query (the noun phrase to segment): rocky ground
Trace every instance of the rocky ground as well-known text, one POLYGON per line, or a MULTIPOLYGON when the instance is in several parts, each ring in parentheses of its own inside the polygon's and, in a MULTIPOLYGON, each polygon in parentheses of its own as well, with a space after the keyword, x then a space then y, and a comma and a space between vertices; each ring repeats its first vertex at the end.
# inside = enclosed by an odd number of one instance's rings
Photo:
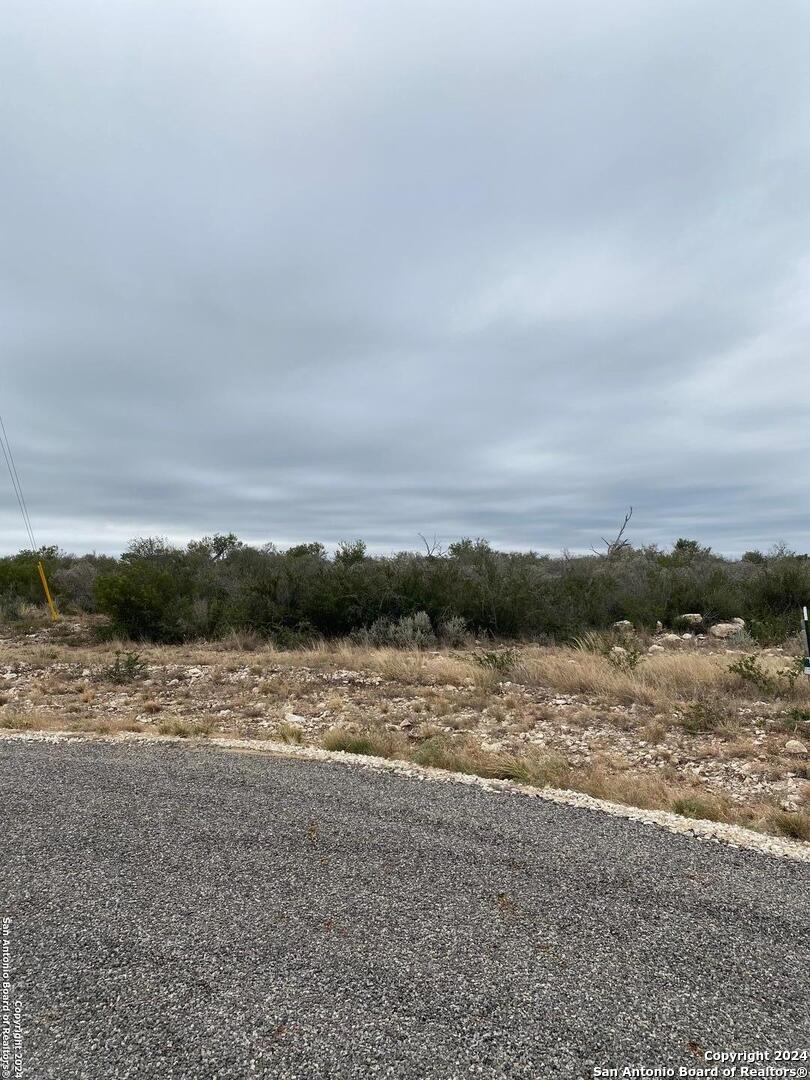
POLYGON ((418 653, 342 646, 282 653, 250 640, 208 646, 148 647, 93 643, 87 624, 65 622, 59 627, 7 633, 0 641, 0 725, 9 729, 140 730, 207 738, 223 733, 351 749, 351 738, 367 736, 388 756, 402 756, 436 746, 476 754, 479 761, 542 760, 550 782, 639 805, 661 806, 696 816, 736 819, 803 839, 810 839, 810 696, 805 681, 780 677, 794 659, 783 650, 734 649, 722 640, 661 634, 651 645, 641 642, 644 660, 628 670, 621 656, 607 657, 583 650, 535 648, 418 653), (773 685, 757 685, 729 672, 730 665, 752 654, 773 685))

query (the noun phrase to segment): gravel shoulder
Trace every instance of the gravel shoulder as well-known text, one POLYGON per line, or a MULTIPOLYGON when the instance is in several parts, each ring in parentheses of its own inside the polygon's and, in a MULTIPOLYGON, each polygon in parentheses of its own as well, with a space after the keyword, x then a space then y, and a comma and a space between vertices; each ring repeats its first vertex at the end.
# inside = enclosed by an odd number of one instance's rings
POLYGON ((542 799, 505 798, 473 783, 427 784, 392 770, 223 749, 128 742, 10 739, 0 742, 0 819, 6 839, 1 914, 12 919, 11 952, 14 995, 23 1001, 24 1056, 31 1077, 307 1078, 414 1077, 590 1077, 596 1065, 698 1065, 703 1051, 795 1048, 808 1042, 807 1003, 810 990, 810 866, 797 861, 693 839, 622 817, 542 799))

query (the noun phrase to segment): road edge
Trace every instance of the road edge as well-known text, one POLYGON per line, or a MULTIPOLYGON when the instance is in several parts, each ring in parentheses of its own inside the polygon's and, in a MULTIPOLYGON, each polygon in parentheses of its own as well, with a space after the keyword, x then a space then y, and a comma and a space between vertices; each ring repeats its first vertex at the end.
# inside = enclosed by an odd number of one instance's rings
POLYGON ((565 789, 532 787, 508 780, 490 779, 402 761, 328 750, 318 747, 272 741, 210 736, 204 739, 167 735, 124 732, 113 734, 58 731, 6 731, 0 731, 0 743, 9 741, 73 742, 77 741, 140 744, 170 744, 182 746, 257 753, 269 756, 338 763, 349 766, 391 772, 402 776, 429 782, 464 784, 493 793, 536 798, 549 802, 592 810, 659 828, 689 839, 722 844, 796 862, 810 863, 810 843, 756 832, 741 826, 699 819, 690 819, 667 811, 643 809, 609 801, 565 789))

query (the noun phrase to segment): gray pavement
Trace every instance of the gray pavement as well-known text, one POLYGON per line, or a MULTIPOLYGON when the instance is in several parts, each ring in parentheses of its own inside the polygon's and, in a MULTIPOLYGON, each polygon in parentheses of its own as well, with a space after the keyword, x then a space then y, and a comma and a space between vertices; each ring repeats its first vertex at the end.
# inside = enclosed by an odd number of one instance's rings
POLYGON ((0 914, 11 918, 12 994, 23 1002, 25 1076, 37 1078, 320 1078, 591 1077, 595 1065, 700 1066, 704 1050, 766 1050, 807 1045, 810 1037, 810 866, 693 840, 600 812, 343 765, 193 747, 13 741, 0 742, 0 822, 4 844, 0 914))

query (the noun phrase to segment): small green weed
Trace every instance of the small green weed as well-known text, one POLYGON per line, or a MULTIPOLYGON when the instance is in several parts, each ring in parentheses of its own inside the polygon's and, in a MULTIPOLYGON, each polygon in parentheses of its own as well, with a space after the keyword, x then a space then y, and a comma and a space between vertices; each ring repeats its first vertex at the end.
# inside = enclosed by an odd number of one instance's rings
POLYGON ((129 683, 144 678, 147 673, 147 666, 138 653, 134 651, 116 651, 114 662, 102 671, 102 677, 108 681, 119 683, 129 683))
POLYGON ((604 654, 609 663, 618 670, 627 673, 634 671, 644 659, 645 654, 635 644, 628 642, 621 646, 613 646, 604 654))
POLYGON ((745 682, 752 685, 763 694, 770 697, 777 696, 779 688, 776 679, 766 672, 758 658, 752 655, 745 655, 730 665, 729 670, 740 677, 745 682))
POLYGON ((779 724, 779 728, 788 733, 798 735, 801 737, 810 737, 810 709, 804 708, 793 708, 788 711, 787 715, 781 718, 779 724))
POLYGON ((494 671, 502 675, 507 675, 513 668, 518 658, 517 649, 496 649, 494 650, 479 650, 473 654, 472 659, 480 667, 494 671))
POLYGON ((688 703, 684 709, 680 723, 684 730, 691 734, 701 734, 715 731, 727 720, 723 709, 715 699, 707 697, 698 697, 688 703))
POLYGON ((634 671, 646 656, 640 647, 633 632, 611 632, 589 631, 574 639, 574 647, 580 651, 594 653, 602 656, 616 669, 626 673, 634 671))
POLYGON ((740 677, 743 681, 752 685, 761 693, 767 697, 776 698, 793 693, 797 682, 803 673, 803 659, 799 657, 794 658, 791 664, 778 670, 775 674, 768 673, 763 667, 759 659, 753 655, 745 655, 730 665, 729 670, 740 677))
POLYGON ((797 682, 804 674, 804 658, 800 656, 793 658, 792 663, 787 667, 780 669, 777 673, 777 677, 787 683, 789 691, 793 691, 797 682))

